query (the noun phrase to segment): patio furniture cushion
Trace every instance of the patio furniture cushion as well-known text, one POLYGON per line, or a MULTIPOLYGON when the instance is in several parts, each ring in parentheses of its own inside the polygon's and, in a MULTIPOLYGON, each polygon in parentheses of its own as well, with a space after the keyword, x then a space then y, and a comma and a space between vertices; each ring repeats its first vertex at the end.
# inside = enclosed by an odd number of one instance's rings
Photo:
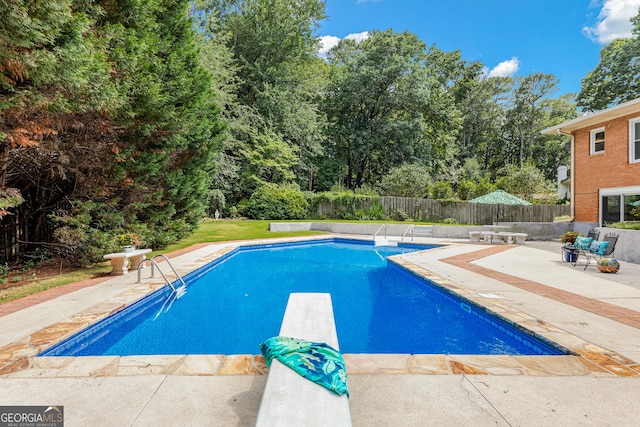
POLYGON ((599 255, 603 255, 609 243, 608 241, 597 241, 595 240, 591 242, 591 244, 588 250, 592 253, 596 253, 599 255))
POLYGON ((575 241, 574 244, 574 248, 577 249, 585 250, 589 250, 593 238, 588 237, 578 236, 575 241))

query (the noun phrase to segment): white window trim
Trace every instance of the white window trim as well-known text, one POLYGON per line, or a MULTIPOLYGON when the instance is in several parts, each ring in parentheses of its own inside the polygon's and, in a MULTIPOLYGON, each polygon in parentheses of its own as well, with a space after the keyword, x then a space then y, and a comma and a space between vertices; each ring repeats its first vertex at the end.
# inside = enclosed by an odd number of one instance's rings
POLYGON ((605 152, 605 150, 599 151, 595 151, 595 135, 600 132, 605 132, 605 148, 606 146, 606 134, 605 129, 606 128, 602 127, 600 128, 594 129, 590 131, 590 154, 592 155, 597 154, 601 154, 605 152))
POLYGON ((635 163, 640 162, 640 153, 635 153, 635 138, 640 139, 640 135, 635 135, 634 133, 635 129, 635 125, 640 122, 640 117, 629 119, 629 163, 635 163), (636 160, 636 156, 638 157, 636 160))

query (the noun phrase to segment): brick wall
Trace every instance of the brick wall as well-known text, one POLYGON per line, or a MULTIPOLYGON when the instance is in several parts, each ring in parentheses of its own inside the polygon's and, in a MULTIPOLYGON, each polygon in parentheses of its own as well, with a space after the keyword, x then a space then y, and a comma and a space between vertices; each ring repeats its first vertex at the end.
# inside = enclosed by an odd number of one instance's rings
POLYGON ((597 222, 599 218, 599 189, 604 188, 640 185, 640 163, 629 163, 629 126, 628 119, 640 117, 640 112, 586 128, 575 132, 574 147, 574 168, 572 176, 572 184, 575 190, 573 202, 575 210, 575 221, 597 222), (605 148, 604 153, 590 155, 590 130, 605 127, 605 148))

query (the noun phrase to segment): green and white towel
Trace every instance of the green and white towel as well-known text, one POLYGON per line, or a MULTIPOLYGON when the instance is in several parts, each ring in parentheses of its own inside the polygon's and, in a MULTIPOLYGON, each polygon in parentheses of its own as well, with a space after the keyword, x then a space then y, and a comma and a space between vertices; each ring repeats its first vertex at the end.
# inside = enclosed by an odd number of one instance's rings
POLYGON ((345 364, 341 353, 325 343, 312 342, 300 339, 280 336, 270 338, 259 346, 268 366, 270 367, 271 361, 275 358, 304 377, 322 386, 339 395, 345 394, 349 397, 345 364))

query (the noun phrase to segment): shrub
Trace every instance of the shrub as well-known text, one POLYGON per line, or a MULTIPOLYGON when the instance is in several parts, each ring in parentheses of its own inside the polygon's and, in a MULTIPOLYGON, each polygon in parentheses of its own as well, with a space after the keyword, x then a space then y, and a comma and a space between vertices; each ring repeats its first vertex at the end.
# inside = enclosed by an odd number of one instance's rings
POLYGON ((498 188, 491 182, 490 177, 486 176, 481 178, 477 181, 473 192, 470 196, 470 198, 475 198, 483 195, 488 194, 496 190, 498 188))
POLYGON ((248 210, 250 202, 248 199, 242 199, 237 203, 235 207, 236 209, 236 215, 230 217, 236 218, 240 218, 247 217, 248 215, 248 210))
POLYGON ((378 220, 385 219, 384 210, 382 205, 379 200, 377 201, 373 201, 369 207, 363 209, 359 209, 356 213, 356 219, 361 220, 378 220))
POLYGON ((606 224, 607 227, 612 228, 626 229, 633 230, 640 230, 640 221, 628 221, 624 222, 619 222, 608 224, 606 224))
POLYGON ((234 206, 233 206, 229 208, 228 216, 232 219, 236 219, 239 218, 239 211, 238 207, 234 206))
POLYGON ((385 219, 384 211, 379 196, 365 195, 359 194, 346 190, 336 191, 319 193, 315 194, 311 193, 307 194, 310 206, 310 216, 314 218, 320 218, 345 219, 349 220, 366 218, 371 219, 385 219))
POLYGON ((404 164, 391 170, 388 175, 383 177, 380 184, 382 194, 391 196, 404 197, 426 198, 429 194, 429 190, 431 183, 429 169, 424 166, 413 164, 404 164))
POLYGON ((139 244, 152 247, 161 247, 185 235, 189 228, 186 224, 184 218, 175 219, 162 228, 159 225, 150 231, 146 224, 136 223, 125 228, 125 222, 123 214, 114 214, 103 205, 89 201, 75 203, 69 210, 60 210, 50 216, 57 227, 53 234, 57 243, 49 248, 49 253, 53 256, 62 258, 70 262, 74 265, 80 266, 102 261, 105 253, 120 251, 123 245, 134 244, 139 244))
POLYGON ((435 199, 451 199, 453 196, 453 190, 450 182, 446 181, 437 181, 434 185, 432 191, 432 197, 435 199))
POLYGON ((404 211, 400 209, 392 209, 390 213, 390 214, 392 218, 393 219, 397 221, 408 221, 409 219, 409 215, 404 211))
POLYGON ((467 200, 472 199, 476 189, 476 184, 474 181, 467 179, 463 179, 458 183, 457 194, 458 198, 462 200, 467 200))
POLYGON ((518 196, 527 200, 532 199, 534 194, 554 194, 555 190, 554 185, 546 180, 543 173, 532 164, 524 164, 521 168, 514 165, 506 165, 501 172, 505 175, 497 180, 497 186, 502 189, 510 193, 518 196))
POLYGON ((3 263, 5 264, 0 264, 0 283, 5 283, 8 275, 9 273, 9 267, 7 263, 3 263))
POLYGON ((246 212, 248 217, 254 219, 270 220, 291 219, 302 219, 306 217, 309 205, 303 194, 299 189, 292 186, 279 186, 272 184, 267 184, 257 189, 251 197, 248 203, 246 212))

